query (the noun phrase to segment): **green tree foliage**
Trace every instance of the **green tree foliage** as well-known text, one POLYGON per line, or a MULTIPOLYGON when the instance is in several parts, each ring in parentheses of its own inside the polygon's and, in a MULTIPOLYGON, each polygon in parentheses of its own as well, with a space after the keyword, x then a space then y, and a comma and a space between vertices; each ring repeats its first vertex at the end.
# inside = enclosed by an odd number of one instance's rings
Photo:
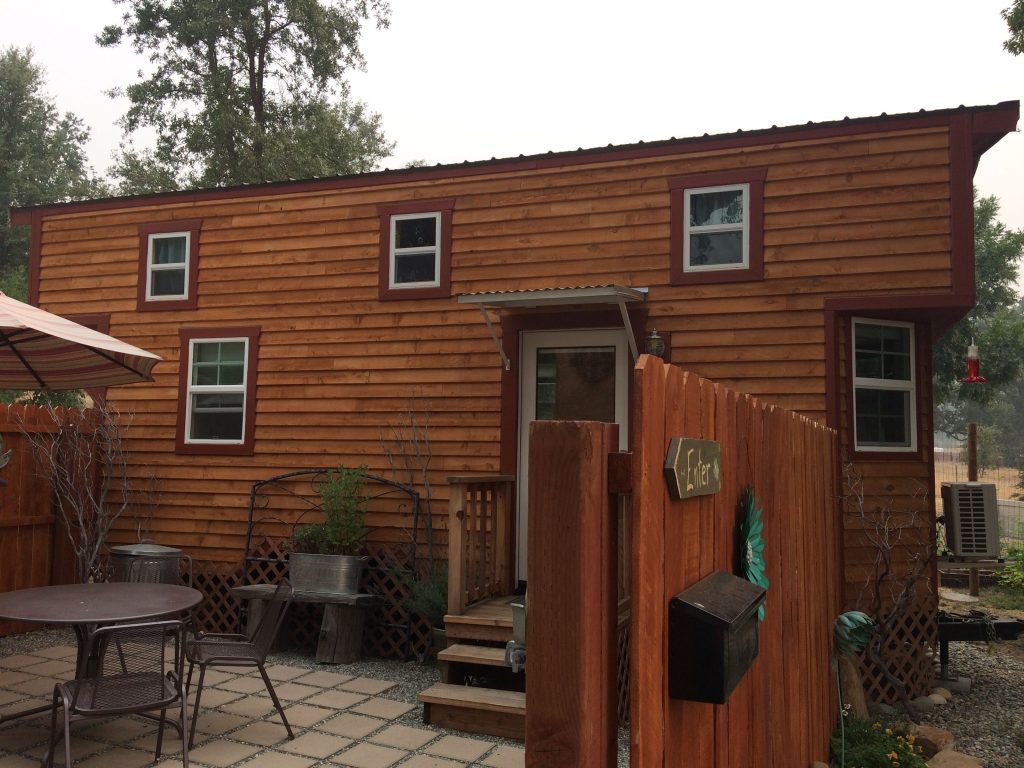
POLYGON ((107 26, 96 39, 105 48, 129 42, 137 52, 149 55, 151 71, 112 95, 126 95, 131 105, 121 121, 127 143, 111 172, 119 181, 119 193, 134 193, 192 186, 208 187, 369 171, 394 148, 384 137, 379 116, 351 98, 344 77, 349 68, 365 66, 358 44, 362 22, 374 18, 379 26, 386 26, 390 10, 385 0, 114 0, 128 8, 120 24, 107 26), (156 131, 156 149, 140 153, 131 145, 131 133, 146 126, 156 131))
POLYGON ((1000 13, 1007 24, 1010 36, 1004 43, 1004 48, 1014 55, 1020 55, 1024 49, 1024 0, 1014 0, 1013 4, 1000 13))
POLYGON ((936 429, 961 438, 965 433, 965 425, 972 410, 970 403, 985 405, 992 402, 1024 373, 1024 313, 1015 291, 1019 263, 1024 252, 1024 231, 1011 230, 998 220, 999 202, 994 196, 979 198, 976 193, 974 215, 977 305, 933 349, 933 372, 936 413, 936 429), (972 338, 981 350, 982 373, 990 382, 982 385, 961 385, 959 381, 965 374, 964 358, 972 338))
POLYGON ((84 146, 90 132, 73 113, 60 113, 52 100, 45 92, 45 72, 34 60, 32 50, 11 47, 0 51, 0 283, 4 291, 21 298, 24 294, 24 266, 27 262, 28 244, 27 227, 10 227, 10 207, 81 199, 101 195, 104 189, 87 164, 84 146))

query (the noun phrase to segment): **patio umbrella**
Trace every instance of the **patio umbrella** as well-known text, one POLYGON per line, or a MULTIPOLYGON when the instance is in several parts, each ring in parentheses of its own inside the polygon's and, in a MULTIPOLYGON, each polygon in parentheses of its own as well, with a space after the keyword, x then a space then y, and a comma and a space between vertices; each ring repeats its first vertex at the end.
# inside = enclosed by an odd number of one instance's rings
POLYGON ((0 388, 32 390, 70 390, 151 380, 150 371, 160 358, 153 354, 49 312, 13 299, 0 292, 0 388))

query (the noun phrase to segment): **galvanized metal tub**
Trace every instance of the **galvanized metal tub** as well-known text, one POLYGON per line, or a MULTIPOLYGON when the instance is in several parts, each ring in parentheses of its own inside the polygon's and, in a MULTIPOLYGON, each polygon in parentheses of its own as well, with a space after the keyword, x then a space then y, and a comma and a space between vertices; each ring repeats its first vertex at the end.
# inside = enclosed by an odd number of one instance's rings
POLYGON ((127 581, 130 577, 132 563, 138 558, 157 559, 163 561, 160 565, 160 582, 170 584, 181 584, 181 576, 179 570, 179 561, 183 551, 177 548, 147 543, 136 544, 111 547, 109 560, 110 572, 109 577, 111 581, 127 581))
POLYGON ((305 553, 290 553, 289 558, 289 576, 292 586, 297 590, 331 593, 357 594, 365 565, 368 558, 364 556, 328 555, 305 553))

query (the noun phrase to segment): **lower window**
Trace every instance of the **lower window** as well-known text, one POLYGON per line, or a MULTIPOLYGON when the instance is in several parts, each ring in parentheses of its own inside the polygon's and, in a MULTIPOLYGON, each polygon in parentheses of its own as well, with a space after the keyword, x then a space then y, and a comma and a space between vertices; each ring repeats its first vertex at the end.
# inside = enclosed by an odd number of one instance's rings
POLYGON ((209 453, 251 453, 253 432, 256 347, 259 329, 182 329, 182 357, 180 394, 184 412, 179 425, 178 452, 209 453))
POLYGON ((916 421, 914 329, 912 324, 887 321, 854 319, 852 331, 854 383, 854 405, 855 443, 857 450, 879 450, 883 451, 916 450, 916 421))

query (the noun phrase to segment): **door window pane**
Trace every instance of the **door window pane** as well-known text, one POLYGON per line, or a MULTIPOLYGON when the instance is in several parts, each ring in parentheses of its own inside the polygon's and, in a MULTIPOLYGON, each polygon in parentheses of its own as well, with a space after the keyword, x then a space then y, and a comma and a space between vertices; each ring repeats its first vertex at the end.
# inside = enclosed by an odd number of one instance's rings
POLYGON ((537 420, 587 420, 613 423, 615 419, 615 347, 542 348, 537 350, 536 413, 537 420))

